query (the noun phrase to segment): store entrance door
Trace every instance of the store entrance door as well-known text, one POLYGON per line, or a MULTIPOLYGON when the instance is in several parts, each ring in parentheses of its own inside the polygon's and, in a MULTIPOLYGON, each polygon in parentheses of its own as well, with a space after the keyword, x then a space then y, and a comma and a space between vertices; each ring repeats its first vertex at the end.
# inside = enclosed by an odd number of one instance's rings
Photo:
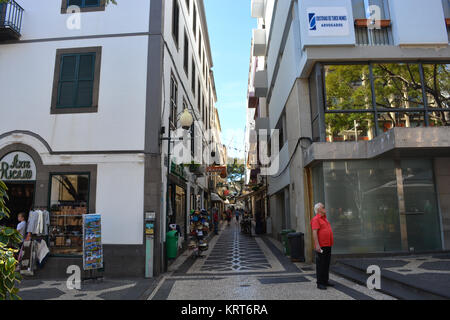
POLYGON ((16 227, 18 223, 17 217, 19 213, 24 212, 27 218, 29 212, 32 208, 34 204, 35 190, 35 182, 5 182, 8 189, 7 193, 10 199, 6 201, 6 206, 10 211, 10 218, 6 219, 6 218, 1 221, 2 225, 10 227, 16 227))

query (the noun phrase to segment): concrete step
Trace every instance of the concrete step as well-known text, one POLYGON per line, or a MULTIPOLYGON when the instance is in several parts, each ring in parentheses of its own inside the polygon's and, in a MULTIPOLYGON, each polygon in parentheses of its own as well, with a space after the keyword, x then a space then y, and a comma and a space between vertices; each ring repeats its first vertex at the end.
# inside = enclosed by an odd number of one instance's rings
MULTIPOLYGON (((411 285, 388 276, 383 275, 383 271, 381 274, 381 288, 379 291, 386 294, 401 300, 444 300, 448 299, 447 297, 434 293, 422 288, 411 285)), ((335 265, 331 266, 330 271, 337 275, 364 286, 366 286, 367 279, 370 275, 366 273, 366 270, 354 266, 354 265, 341 261, 337 261, 335 265)))

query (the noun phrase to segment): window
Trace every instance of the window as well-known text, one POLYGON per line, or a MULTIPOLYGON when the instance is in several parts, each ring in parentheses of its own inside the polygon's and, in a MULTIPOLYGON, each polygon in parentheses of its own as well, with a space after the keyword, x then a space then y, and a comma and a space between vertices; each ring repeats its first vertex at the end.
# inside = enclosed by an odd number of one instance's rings
MULTIPOLYGON (((380 8, 380 16, 381 14, 380 20, 389 19, 389 12, 385 9, 389 6, 387 4, 387 0, 352 0, 353 14, 355 19, 364 19, 368 18, 366 13, 369 9, 370 6, 376 6, 380 8), (366 7, 368 3, 369 7, 366 7)), ((372 13, 376 13, 374 12, 372 11, 372 13)))
MULTIPOLYGON (((201 106, 201 97, 202 99, 201 92, 201 87, 199 79, 197 82, 197 86, 198 94, 197 93, 198 101, 198 105, 199 111, 202 111, 201 106)), ((203 117, 203 112, 202 115, 203 117)))
POLYGON ((178 50, 179 38, 179 16, 180 16, 178 0, 173 0, 172 22, 172 33, 174 40, 175 44, 178 50))
POLYGON ((186 73, 187 77, 188 76, 189 58, 189 43, 187 33, 185 29, 184 34, 184 69, 186 73))
POLYGON ((191 85, 191 89, 193 93, 195 99, 195 93, 196 93, 195 89, 196 77, 195 62, 193 58, 192 59, 192 74, 191 85))
POLYGON ((79 7, 81 12, 103 11, 105 10, 105 5, 106 1, 104 0, 62 0, 61 9, 61 13, 64 14, 68 13, 67 10, 70 6, 77 6, 79 7))
POLYGON ((98 108, 99 85, 101 52, 101 47, 93 47, 91 48, 61 49, 56 51, 56 58, 51 110, 51 114, 60 113, 70 113, 97 112, 98 108))
POLYGON ((432 160, 426 159, 409 159, 398 161, 388 159, 324 162, 320 166, 313 168, 314 203, 321 202, 327 205, 327 217, 332 225, 335 236, 335 252, 340 254, 355 253, 406 251, 413 247, 415 251, 432 251, 441 249, 441 235, 439 223, 439 212, 434 179, 432 160), (406 246, 402 245, 402 235, 406 241, 406 246), (350 240, 348 234, 353 234, 350 240))
POLYGON ((191 152, 192 160, 194 160, 195 150, 195 127, 194 122, 191 127, 191 133, 190 131, 191 139, 191 152))
POLYGON ((177 105, 178 89, 178 85, 176 80, 173 74, 171 76, 170 98, 170 125, 172 129, 176 129, 177 125, 177 105))
POLYGON ((199 37, 198 48, 199 60, 200 58, 202 62, 203 60, 201 49, 202 37, 200 32, 199 33, 199 37))
POLYGON ((89 196, 90 174, 51 174, 50 179, 50 209, 49 246, 52 254, 65 255, 81 255, 83 251, 82 247, 83 243, 82 234, 82 215, 88 213, 89 203, 89 196))
POLYGON ((278 129, 278 136, 279 142, 278 140, 279 148, 279 152, 283 148, 286 141, 287 141, 286 130, 285 131, 286 125, 286 120, 284 112, 280 117, 280 118, 275 128, 277 131, 278 129))
POLYGON ((195 5, 194 5, 193 22, 193 30, 194 38, 197 39, 197 11, 195 5))
POLYGON ((450 97, 449 73, 450 69, 449 64, 443 63, 429 63, 409 62, 407 63, 373 63, 346 65, 324 65, 321 72, 317 67, 310 79, 312 124, 314 141, 327 141, 329 142, 371 140, 378 135, 395 127, 450 126, 450 111, 449 107, 450 97), (323 102, 321 96, 321 86, 325 86, 323 102), (322 84, 322 77, 325 79, 322 84))

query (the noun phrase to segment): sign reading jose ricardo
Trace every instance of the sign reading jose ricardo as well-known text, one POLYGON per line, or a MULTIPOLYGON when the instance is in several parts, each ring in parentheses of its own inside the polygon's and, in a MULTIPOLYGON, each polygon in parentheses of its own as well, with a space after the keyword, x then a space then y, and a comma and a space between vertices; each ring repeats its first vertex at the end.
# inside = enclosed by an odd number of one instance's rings
POLYGON ((36 167, 34 162, 32 158, 27 154, 23 152, 13 152, 4 156, 0 161, 0 180, 7 181, 32 181, 36 180, 36 167))
POLYGON ((303 47, 308 46, 352 45, 355 45, 355 39, 353 18, 352 5, 350 0, 304 0, 299 3, 300 17, 300 23, 302 43, 303 47))

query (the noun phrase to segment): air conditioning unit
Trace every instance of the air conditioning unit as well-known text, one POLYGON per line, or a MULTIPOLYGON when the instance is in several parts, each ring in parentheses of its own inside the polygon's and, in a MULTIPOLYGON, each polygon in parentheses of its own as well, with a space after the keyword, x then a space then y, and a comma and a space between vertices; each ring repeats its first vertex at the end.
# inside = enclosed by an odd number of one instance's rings
POLYGON ((266 40, 266 29, 253 29, 253 53, 252 51, 253 56, 265 56, 266 54, 266 47, 267 49, 266 40))
POLYGON ((255 74, 254 86, 255 88, 255 96, 258 97, 266 97, 268 90, 268 77, 266 69, 261 71, 256 71, 255 74))
POLYGON ((251 16, 254 18, 263 18, 265 13, 265 0, 252 0, 251 3, 251 16))

